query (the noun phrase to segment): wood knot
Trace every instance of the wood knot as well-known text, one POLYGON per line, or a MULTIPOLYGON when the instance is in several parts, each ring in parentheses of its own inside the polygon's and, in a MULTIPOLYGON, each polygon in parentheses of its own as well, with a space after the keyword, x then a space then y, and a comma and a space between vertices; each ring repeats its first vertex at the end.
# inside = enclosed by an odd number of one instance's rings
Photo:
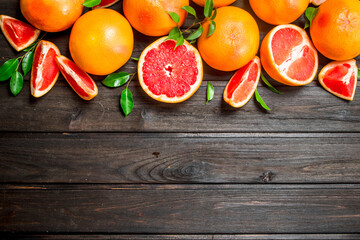
POLYGON ((272 181, 276 174, 274 174, 274 173, 270 171, 267 171, 265 172, 259 177, 261 181, 261 182, 266 183, 268 183, 272 181))
POLYGON ((160 153, 161 152, 153 152, 152 155, 154 155, 157 159, 159 157, 160 153))

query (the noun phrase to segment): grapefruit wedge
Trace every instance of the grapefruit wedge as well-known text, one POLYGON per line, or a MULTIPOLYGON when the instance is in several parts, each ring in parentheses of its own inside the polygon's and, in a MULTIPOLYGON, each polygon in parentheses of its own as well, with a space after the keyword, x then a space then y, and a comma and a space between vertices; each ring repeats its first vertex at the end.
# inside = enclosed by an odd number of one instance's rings
POLYGON ((113 5, 119 1, 120 0, 101 0, 101 3, 100 4, 93 7, 92 8, 92 9, 103 8, 109 7, 113 5))
POLYGON ((31 75, 30 86, 32 96, 37 97, 37 98, 42 96, 49 92, 54 85, 58 78, 59 74, 59 70, 56 61, 56 56, 60 55, 60 51, 56 45, 47 41, 43 40, 40 41, 35 49, 31 75))
POLYGON ((82 99, 86 100, 90 100, 94 98, 98 93, 98 89, 96 84, 90 76, 73 62, 65 56, 57 56, 56 59, 59 68, 62 74, 66 80, 72 88, 82 99))
POLYGON ((318 65, 318 55, 316 50, 306 32, 301 28, 291 24, 286 25, 280 25, 274 28, 267 34, 262 43, 260 51, 261 61, 262 64, 267 73, 275 80, 281 83, 291 86, 299 86, 308 84, 313 81, 317 73, 318 65))
POLYGON ((26 23, 11 17, 4 15, 0 15, 0 26, 3 33, 6 38, 10 44, 16 51, 20 51, 28 47, 36 41, 41 31, 30 25, 26 23))
POLYGON ((147 94, 155 100, 167 103, 177 103, 182 102, 188 99, 197 91, 201 84, 203 76, 203 69, 202 60, 198 51, 192 45, 185 41, 183 45, 176 47, 176 41, 172 40, 166 40, 167 37, 163 37, 148 46, 142 53, 139 60, 138 69, 138 74, 140 85, 147 94))
POLYGON ((243 106, 250 100, 254 93, 258 85, 261 74, 261 65, 260 60, 256 55, 248 64, 238 70, 230 80, 225 88, 223 95, 223 100, 233 107, 238 108, 243 106))
POLYGON ((354 97, 356 89, 358 74, 358 68, 354 59, 346 61, 335 61, 328 64, 322 69, 319 75, 319 81, 322 86, 328 91, 338 97, 343 99, 352 101, 354 97))

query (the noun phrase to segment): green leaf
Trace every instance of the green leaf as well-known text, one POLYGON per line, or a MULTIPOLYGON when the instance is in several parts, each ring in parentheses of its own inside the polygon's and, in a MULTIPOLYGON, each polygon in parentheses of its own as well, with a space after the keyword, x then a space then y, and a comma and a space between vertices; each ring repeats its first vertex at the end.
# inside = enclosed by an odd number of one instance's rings
POLYGON ((360 68, 358 71, 358 79, 360 79, 360 68))
POLYGON ((208 33, 207 37, 210 37, 215 31, 216 27, 216 23, 212 20, 211 20, 208 33))
POLYGON ((13 95, 15 96, 19 94, 23 87, 23 76, 17 71, 15 72, 14 72, 11 78, 10 83, 10 89, 13 95))
POLYGON ((216 5, 213 13, 213 14, 210 19, 210 20, 214 20, 216 18, 217 14, 217 8, 216 5))
POLYGON ((22 61, 22 68, 24 76, 26 76, 30 71, 32 67, 34 56, 34 52, 32 51, 30 51, 26 53, 22 61))
POLYGON ((207 100, 206 104, 207 103, 213 99, 214 95, 214 89, 213 85, 209 82, 207 84, 207 100))
POLYGON ((279 94, 283 94, 283 93, 279 91, 271 85, 269 81, 265 78, 265 77, 261 72, 261 78, 263 82, 267 85, 269 89, 275 93, 279 94))
POLYGON ((180 37, 181 33, 178 27, 174 27, 170 32, 167 39, 168 39, 176 40, 176 42, 179 37, 180 37))
MULTIPOLYGON (((310 7, 308 7, 305 12, 305 16, 308 21, 309 21, 308 24, 310 27, 311 25, 311 24, 314 18, 319 10, 318 8, 310 7)), ((307 25, 306 24, 304 29, 306 29, 307 25)))
POLYGON ((121 107, 125 115, 125 117, 129 115, 132 112, 134 104, 133 97, 132 93, 131 92, 127 87, 122 93, 121 95, 121 99, 120 101, 121 107))
POLYGON ((86 1, 82 4, 85 6, 89 8, 91 8, 100 4, 101 2, 101 0, 84 0, 86 1))
POLYGON ((201 24, 198 29, 189 35, 186 39, 190 41, 194 40, 198 38, 202 35, 203 31, 203 28, 201 24))
POLYGON ((310 28, 310 23, 308 19, 306 19, 305 23, 304 30, 308 28, 309 26, 310 28))
POLYGON ((195 9, 190 6, 184 6, 180 9, 182 9, 186 11, 190 14, 193 15, 197 20, 197 15, 195 9))
POLYGON ((11 59, 5 62, 0 68, 0 81, 5 81, 9 79, 17 69, 19 62, 20 61, 16 58, 17 59, 11 59))
POLYGON ((139 58, 131 57, 131 59, 135 61, 139 61, 139 58))
POLYGON ((102 84, 108 87, 113 88, 119 87, 127 83, 130 78, 130 74, 129 74, 125 72, 121 72, 119 73, 113 73, 107 76, 102 82, 102 84))
POLYGON ((268 111, 272 110, 269 108, 261 97, 256 88, 255 92, 255 96, 257 101, 265 110, 270 110, 268 111))
POLYGON ((167 12, 170 16, 174 22, 178 24, 180 21, 180 17, 177 13, 173 12, 167 12))
POLYGON ((177 42, 175 47, 174 50, 179 46, 183 45, 184 41, 184 38, 182 34, 180 34, 179 38, 176 40, 177 42))
POLYGON ((206 2, 204 8, 204 15, 206 18, 211 17, 213 9, 214 4, 213 1, 214 0, 206 0, 206 2))

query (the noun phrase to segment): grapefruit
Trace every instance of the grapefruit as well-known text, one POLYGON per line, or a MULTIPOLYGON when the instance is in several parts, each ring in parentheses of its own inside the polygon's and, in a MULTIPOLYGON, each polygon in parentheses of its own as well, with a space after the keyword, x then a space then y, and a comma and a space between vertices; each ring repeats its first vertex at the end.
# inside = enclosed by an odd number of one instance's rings
POLYGON ((311 37, 315 46, 319 52, 329 59, 341 61, 344 60, 348 60, 354 58, 360 54, 360 1, 356 0, 328 0, 320 5, 319 10, 312 22, 310 29, 311 37))
POLYGON ((91 77, 68 58, 64 56, 57 56, 56 59, 59 68, 62 74, 66 80, 73 89, 82 99, 86 100, 90 100, 94 98, 98 93, 98 89, 95 83, 91 77))
POLYGON ((177 103, 182 102, 188 99, 197 91, 201 84, 203 76, 203 70, 202 61, 199 53, 192 45, 185 41, 183 45, 176 47, 176 41, 172 40, 166 40, 166 37, 163 37, 148 46, 141 54, 138 65, 138 74, 140 85, 147 94, 154 99, 162 102, 171 103, 177 103))
POLYGON ((101 0, 101 3, 100 4, 93 7, 92 9, 103 8, 109 7, 113 5, 119 1, 120 0, 101 0))
POLYGON ((49 32, 59 32, 67 29, 71 27, 74 23, 80 16, 83 10, 83 5, 84 0, 20 0, 20 5, 21 11, 23 15, 27 20, 31 24, 37 28, 44 31, 49 32))
POLYGON ((126 17, 129 21, 132 26, 138 31, 146 35, 151 36, 163 36, 168 34, 177 25, 171 18, 167 12, 176 12, 180 17, 179 27, 183 24, 187 16, 187 11, 180 9, 184 6, 189 5, 189 0, 123 0, 123 10, 126 17))
POLYGON ((35 49, 31 75, 30 86, 32 96, 37 97, 37 98, 42 96, 49 92, 56 82, 58 78, 59 74, 59 70, 56 61, 56 56, 60 55, 60 51, 56 45, 47 41, 43 40, 38 43, 35 49))
POLYGON ((309 84, 315 78, 318 67, 318 56, 317 52, 306 33, 303 29, 297 26, 289 24, 290 25, 280 25, 274 28, 267 34, 262 43, 260 51, 260 56, 262 64, 267 73, 275 80, 281 83, 291 86, 297 86, 309 84))
POLYGON ((20 51, 28 47, 36 41, 41 31, 37 29, 30 25, 26 23, 11 17, 4 15, 0 15, 0 27, 4 35, 10 44, 16 51, 20 51))
POLYGON ((85 71, 91 74, 98 75, 107 75, 115 71, 125 64, 130 58, 133 50, 134 38, 132 29, 128 21, 119 13, 111 9, 95 9, 81 16, 74 25, 71 32, 69 43, 69 47, 71 55, 76 64, 85 71))
MULTIPOLYGON (((221 7, 229 5, 235 2, 237 0, 213 0, 214 4, 218 7, 221 7)), ((193 0, 193 2, 200 6, 204 7, 205 6, 206 0, 193 0)))
POLYGON ((257 16, 261 19, 267 23, 275 25, 288 24, 294 21, 300 17, 304 13, 308 6, 311 0, 249 0, 251 7, 257 16))
POLYGON ((319 75, 319 81, 322 86, 328 91, 333 94, 343 99, 352 101, 354 97, 356 89, 357 81, 358 68, 354 59, 350 60, 344 61, 335 61, 328 64, 322 69, 319 75))
POLYGON ((257 24, 253 17, 246 11, 240 8, 232 6, 227 6, 218 9, 216 18, 214 20, 216 24, 216 30, 209 38, 207 36, 210 23, 208 20, 203 26, 204 30, 202 35, 198 40, 198 48, 201 55, 205 62, 210 66, 215 69, 223 71, 233 71, 242 67, 248 63, 257 54, 259 46, 260 38, 259 29, 257 24))
POLYGON ((258 85, 261 74, 261 65, 260 60, 256 55, 248 64, 238 70, 233 76, 230 80, 225 88, 223 95, 223 100, 233 107, 238 108, 243 106, 250 100, 254 93, 258 85))

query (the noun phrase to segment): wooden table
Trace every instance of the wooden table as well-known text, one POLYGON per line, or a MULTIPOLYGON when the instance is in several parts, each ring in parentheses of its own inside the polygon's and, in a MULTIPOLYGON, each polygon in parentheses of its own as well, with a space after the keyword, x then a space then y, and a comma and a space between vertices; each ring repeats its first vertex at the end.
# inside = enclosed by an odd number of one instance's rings
MULTIPOLYGON (((325 91, 317 81, 303 87, 288 87, 271 81, 284 95, 271 93, 263 84, 259 84, 259 92, 273 110, 266 113, 253 99, 242 109, 233 109, 221 100, 223 89, 233 73, 215 71, 206 66, 204 81, 198 92, 184 104, 172 105, 155 102, 142 91, 137 81, 131 83, 130 88, 134 95, 135 105, 133 113, 125 118, 120 111, 119 99, 122 89, 109 89, 101 85, 101 77, 96 77, 100 94, 91 102, 82 101, 61 77, 49 94, 39 99, 31 98, 28 75, 21 93, 16 97, 11 96, 8 82, 0 83, 0 189, 0 230, 5 237, 25 237, 29 239, 225 239, 360 239, 360 113, 359 92, 353 102, 343 101, 325 91), (215 99, 206 105, 205 101, 207 80, 215 86, 215 99)), ((67 44, 70 31, 49 34, 44 38, 57 44, 63 54, 69 56, 67 44)), ((22 19, 18 0, 0 0, 1 13, 22 19)), ((10 47, 4 37, 0 35, 0 63, 19 55, 10 47)), ((157 39, 135 32, 136 43, 133 56, 138 57, 145 46, 157 39)), ((273 27, 256 18, 263 36, 273 27)), ((136 72, 136 61, 130 61, 120 70, 136 72)), ((251 12, 248 1, 239 0, 234 4, 251 12)), ((321 67, 329 61, 320 57, 321 67)), ((296 23, 302 27, 304 22, 302 17, 296 23)), ((112 8, 121 11, 121 3, 112 8)))

